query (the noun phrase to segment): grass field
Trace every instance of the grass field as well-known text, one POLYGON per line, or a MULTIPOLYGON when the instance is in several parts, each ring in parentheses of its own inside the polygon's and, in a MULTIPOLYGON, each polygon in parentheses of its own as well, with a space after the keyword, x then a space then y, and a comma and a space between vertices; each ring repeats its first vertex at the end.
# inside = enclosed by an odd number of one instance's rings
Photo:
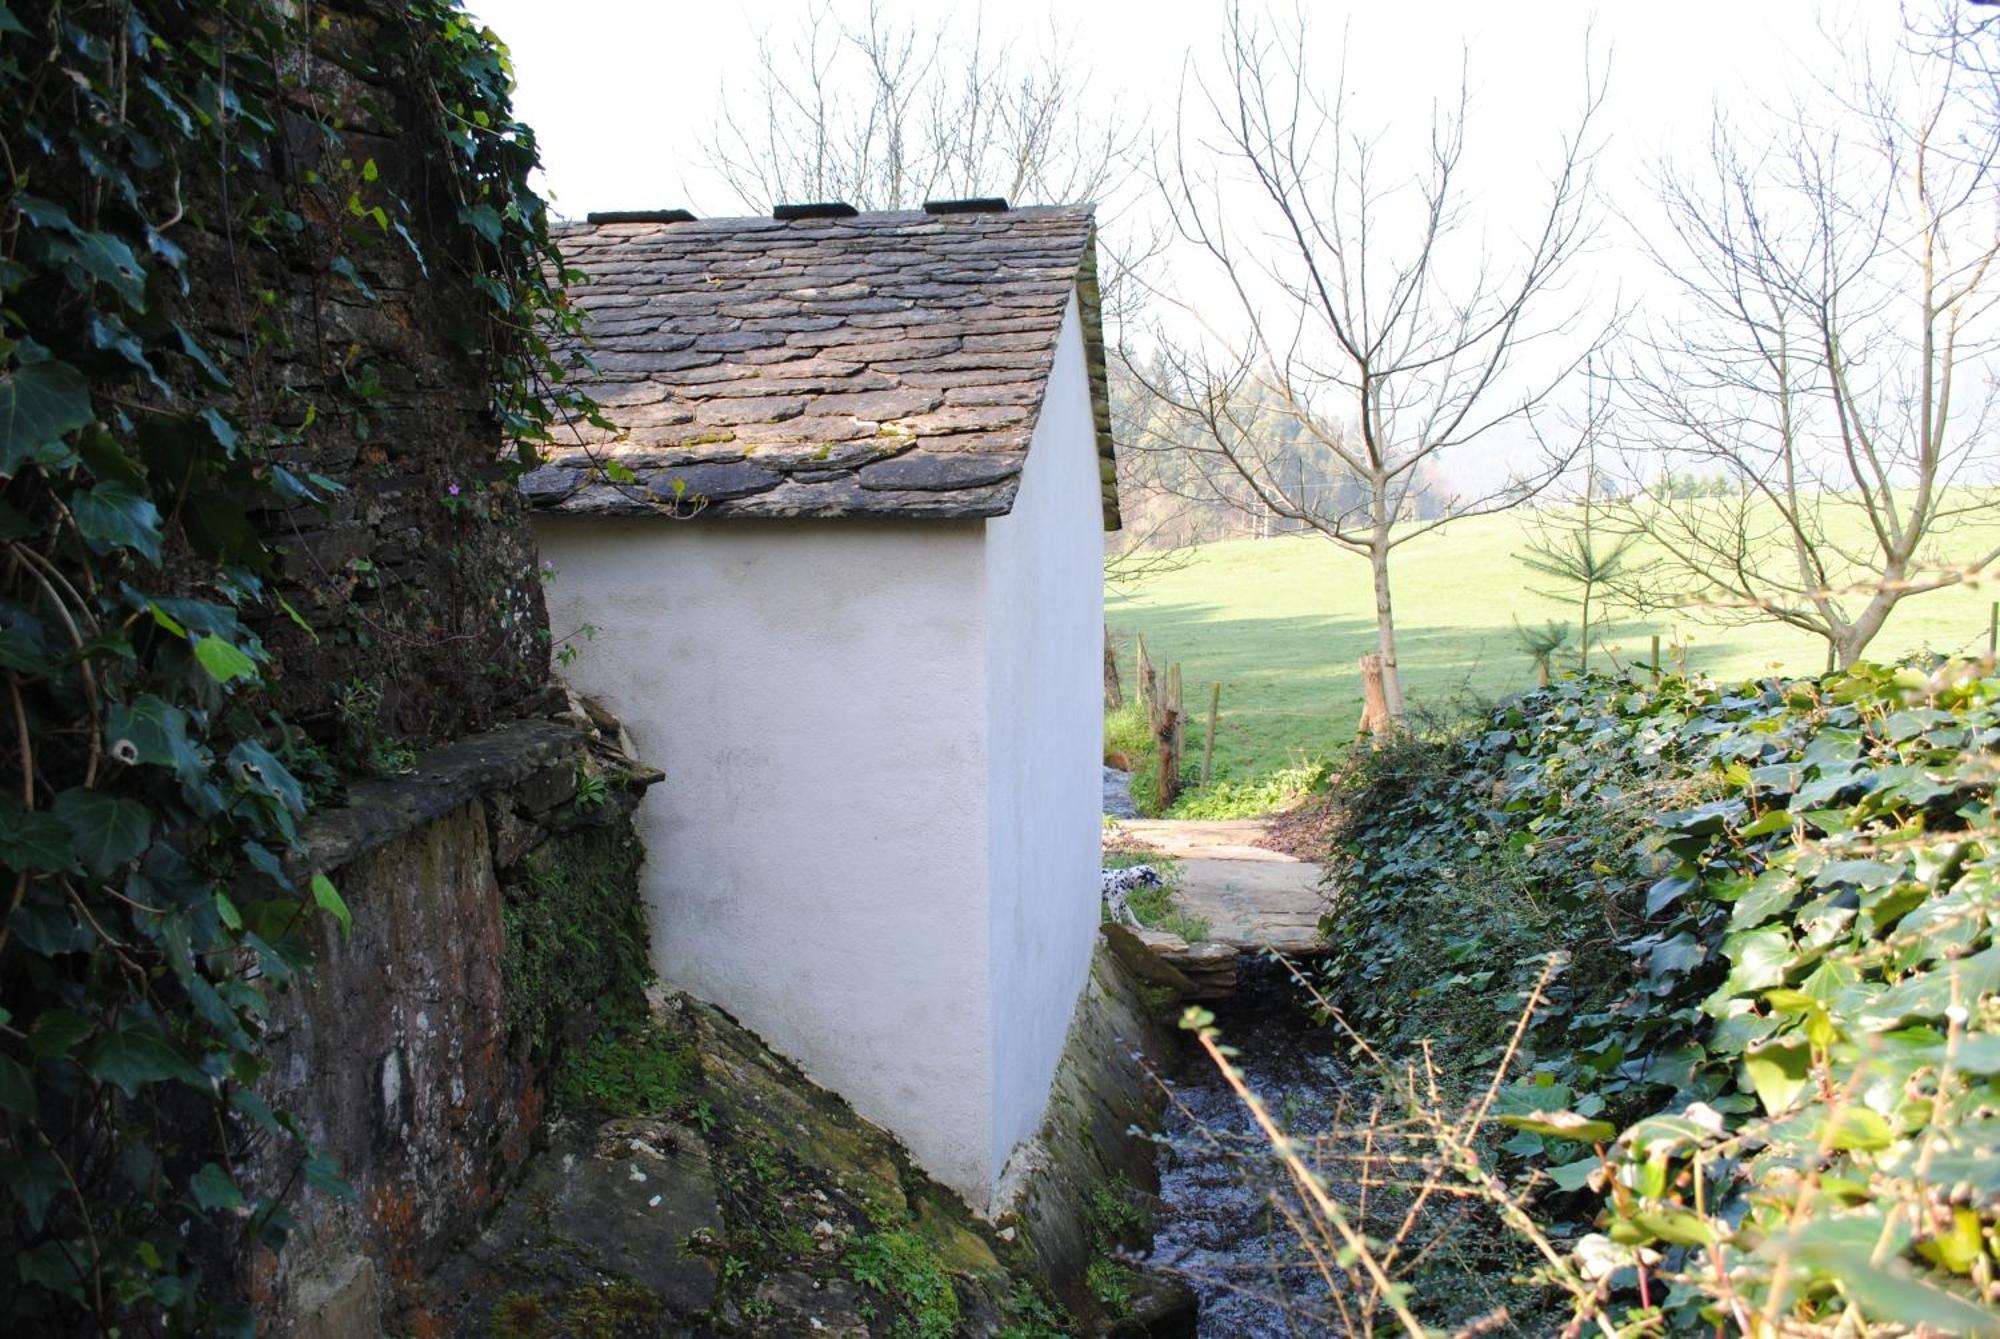
MULTIPOLYGON (((1222 711, 1215 752, 1217 779, 1249 781, 1307 757, 1334 754, 1352 742, 1361 708, 1357 658, 1376 647, 1368 564, 1314 535, 1210 544, 1196 549, 1189 565, 1108 594, 1106 619, 1121 651, 1122 673, 1131 684, 1133 634, 1143 634, 1155 663, 1181 662, 1190 724, 1187 759, 1196 759, 1210 682, 1222 681, 1222 711)), ((1575 610, 1529 589, 1551 584, 1525 569, 1515 557, 1527 544, 1527 517, 1517 514, 1464 520, 1397 550, 1392 575, 1404 686, 1413 709, 1448 709, 1469 696, 1492 699, 1533 686, 1533 666, 1516 641, 1515 619, 1524 625, 1575 618, 1575 610)), ((1802 673, 1824 667, 1824 643, 1776 624, 1718 627, 1683 618, 1617 621, 1601 642, 1627 664, 1646 660, 1652 633, 1688 642, 1690 668, 1722 676, 1754 676, 1775 666, 1802 673)), ((1956 589, 1914 598, 1900 606, 1868 654, 1876 660, 1913 651, 1972 652, 1984 650, 1989 604, 2000 592, 1990 582, 1984 590, 1956 589)))

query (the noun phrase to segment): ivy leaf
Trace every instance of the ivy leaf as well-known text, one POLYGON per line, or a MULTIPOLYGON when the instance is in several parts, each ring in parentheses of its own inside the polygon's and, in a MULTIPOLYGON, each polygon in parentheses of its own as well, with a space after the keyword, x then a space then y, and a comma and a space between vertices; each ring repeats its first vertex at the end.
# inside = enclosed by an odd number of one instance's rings
POLYGON ((0 863, 18 872, 75 872, 78 868, 69 827, 48 811, 28 811, 21 808, 18 801, 10 797, 0 801, 0 863))
POLYGON ((51 1059, 65 1055, 91 1032, 91 1024, 72 1010, 59 1008, 43 1013, 37 1018, 29 1036, 29 1049, 37 1059, 51 1059))
POLYGON ((333 916, 341 926, 343 937, 350 936, 352 927, 351 913, 332 882, 322 873, 315 873, 311 880, 311 888, 316 905, 333 916))
POLYGON ((335 256, 329 264, 330 271, 344 279, 358 291, 361 296, 371 302, 379 301, 378 294, 363 278, 350 259, 345 256, 335 256))
POLYGON ((218 388, 229 388, 229 379, 213 358, 183 325, 175 321, 174 327, 182 350, 218 388))
POLYGON ((16 1272, 23 1283, 62 1295, 79 1304, 84 1302, 82 1262, 90 1260, 90 1244, 81 1240, 61 1241, 52 1240, 43 1242, 17 1255, 15 1263, 16 1272))
POLYGON ((1767 1042, 1746 1051, 1743 1062, 1755 1093, 1769 1115, 1776 1116, 1790 1109, 1807 1084, 1810 1058, 1809 1048, 1802 1038, 1788 1037, 1767 1042))
POLYGON ((86 380, 78 370, 65 363, 53 360, 35 363, 0 374, 0 474, 11 478, 25 462, 54 463, 68 454, 59 449, 64 435, 93 421, 94 414, 86 380))
POLYGON ((152 694, 145 694, 129 704, 114 702, 107 714, 106 732, 114 756, 119 756, 123 744, 133 762, 167 767, 183 778, 201 768, 200 753, 188 735, 190 720, 187 711, 152 694))
POLYGON ((489 243, 498 245, 501 239, 502 223, 499 213, 490 205, 483 203, 460 209, 459 213, 461 221, 470 225, 489 243))
POLYGON ((82 291, 88 291, 90 281, 102 282, 112 289, 128 307, 140 312, 145 310, 146 271, 142 263, 123 240, 109 233, 85 232, 77 235, 73 241, 64 241, 50 246, 52 255, 76 266, 88 279, 78 284, 74 274, 71 282, 82 291))
POLYGON ((1497 1117, 1499 1123, 1537 1135, 1560 1138, 1589 1143, 1605 1143, 1617 1136, 1617 1129, 1608 1122, 1589 1119, 1571 1111, 1535 1111, 1523 1114, 1504 1114, 1497 1117))
POLYGON ((60 1168, 53 1158, 39 1148, 31 1147, 14 1156, 0 1158, 0 1185, 22 1206, 31 1228, 39 1232, 45 1220, 48 1206, 67 1185, 60 1168))
POLYGON ((20 23, 5 4, 0 4, 0 36, 10 35, 29 36, 28 29, 20 23))
POLYGON ((98 483, 88 492, 72 498, 70 505, 79 529, 95 552, 108 553, 120 548, 135 550, 155 565, 160 561, 162 540, 161 519, 152 500, 117 480, 98 483))
POLYGON ((251 740, 239 741, 228 756, 232 769, 253 785, 278 799, 290 814, 303 816, 306 807, 302 785, 283 763, 263 745, 251 740))
POLYGON ((1814 1229, 1834 1224, 1814 1223, 1796 1233, 1789 1253, 1824 1274, 1835 1278, 1872 1319, 1913 1327, 1931 1327, 1944 1333, 1990 1338, 2000 1334, 2000 1321, 1991 1310, 1915 1278, 1894 1265, 1877 1265, 1872 1243, 1815 1233, 1814 1229))
POLYGON ((68 829, 77 855, 87 872, 102 878, 143 853, 151 839, 151 813, 141 804, 130 799, 116 798, 94 790, 73 787, 57 796, 50 810, 68 829))
POLYGON ((226 639, 216 636, 204 636, 195 641, 194 650, 196 658, 213 679, 220 683, 227 684, 238 678, 249 679, 256 676, 256 666, 250 657, 226 639))
POLYGON ((32 1077, 26 1067, 11 1057, 0 1055, 0 1108, 24 1117, 31 1121, 38 1116, 38 1103, 32 1077))
POLYGON ((315 1150, 304 1162, 302 1170, 309 1185, 332 1198, 346 1200, 357 1198, 354 1188, 339 1175, 337 1164, 331 1156, 321 1150, 315 1150))
POLYGON ((156 1025, 141 1023, 124 1026, 99 1038, 84 1054, 83 1067, 92 1077, 119 1087, 128 1097, 136 1096, 140 1087, 151 1082, 176 1080, 207 1091, 212 1086, 206 1075, 187 1058, 156 1025))
POLYGON ((215 440, 223 449, 226 456, 233 459, 237 452, 238 436, 236 428, 221 412, 211 406, 203 409, 199 416, 208 427, 215 440))
POLYGON ((243 1207, 244 1201, 241 1191, 227 1173, 217 1164, 211 1162, 203 1165, 190 1180, 190 1190, 198 1206, 204 1210, 236 1210, 243 1207))

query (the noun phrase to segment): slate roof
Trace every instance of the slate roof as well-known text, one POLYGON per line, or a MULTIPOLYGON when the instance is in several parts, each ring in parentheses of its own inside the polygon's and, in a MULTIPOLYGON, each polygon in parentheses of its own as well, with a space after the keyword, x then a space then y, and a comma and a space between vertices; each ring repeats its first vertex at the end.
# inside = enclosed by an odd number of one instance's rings
POLYGON ((575 374, 614 429, 569 423, 521 485, 537 509, 580 514, 647 514, 666 510, 710 516, 991 517, 1010 510, 1050 372, 1066 301, 1078 292, 1096 423, 1106 528, 1118 522, 1090 208, 1048 207, 965 213, 887 212, 783 221, 765 218, 567 224, 557 231, 565 262, 587 277, 570 295, 586 312, 584 345, 560 351, 575 366, 586 352, 597 368, 575 374))

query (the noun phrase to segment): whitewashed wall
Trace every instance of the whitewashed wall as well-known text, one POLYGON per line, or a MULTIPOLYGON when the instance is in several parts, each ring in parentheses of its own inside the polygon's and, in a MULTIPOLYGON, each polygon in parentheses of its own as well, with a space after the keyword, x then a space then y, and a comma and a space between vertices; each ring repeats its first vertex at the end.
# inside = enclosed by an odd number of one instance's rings
POLYGON ((656 969, 669 984, 721 1005, 869 1118, 898 1134, 927 1171, 985 1209, 1009 1154, 1038 1127, 1096 934, 1100 791, 1101 521, 1096 447, 1077 311, 1072 301, 1014 513, 988 522, 692 521, 537 516, 536 536, 558 571, 547 593, 556 635, 595 625, 565 676, 620 715, 644 759, 667 772, 639 809, 656 969))
POLYGON ((639 810, 656 967, 667 983, 720 1005, 904 1142, 931 1173, 982 1206, 990 1187, 991 1065, 986 888, 986 689, 982 526, 864 522, 677 522, 544 517, 535 522, 544 555, 559 566, 547 595, 557 635, 588 622, 599 629, 565 673, 580 691, 602 697, 629 727, 641 757, 668 773, 639 810))
POLYGON ((1035 428, 1021 490, 1011 514, 988 522, 986 597, 991 730, 987 761, 990 813, 992 1029, 994 1041, 993 1169, 996 1179, 1013 1149, 1038 1129, 1076 1002, 1086 978, 1099 915, 1102 731, 1102 521, 1099 460, 1077 303, 1072 299, 1059 336, 1057 358, 1035 428))

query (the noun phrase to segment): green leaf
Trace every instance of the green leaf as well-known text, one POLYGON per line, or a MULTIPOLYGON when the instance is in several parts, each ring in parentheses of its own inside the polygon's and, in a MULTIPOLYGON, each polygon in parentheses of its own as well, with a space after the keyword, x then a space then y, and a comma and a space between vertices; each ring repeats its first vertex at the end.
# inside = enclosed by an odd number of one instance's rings
POLYGON ((1894 883, 1903 875, 1903 867, 1872 860, 1846 860, 1830 862, 1821 868, 1814 881, 1815 886, 1823 887, 1838 883, 1851 883, 1864 888, 1884 887, 1894 883))
POLYGON ((1603 1164, 1601 1159, 1593 1155, 1549 1168, 1548 1173, 1552 1181, 1564 1192, 1573 1192, 1583 1189, 1588 1183, 1591 1177, 1603 1164))
POLYGON ((1929 1326, 1948 1334, 1982 1337, 2000 1336, 2000 1314, 1919 1279, 1898 1264, 1880 1265, 1874 1263, 1873 1241, 1825 1240, 1810 1232, 1815 1223, 1778 1248, 1837 1282, 1872 1320, 1912 1327, 1929 1326))
POLYGON ((1524 1114, 1504 1114, 1497 1117, 1498 1123, 1537 1135, 1557 1137, 1588 1143, 1601 1143, 1611 1141, 1617 1134, 1616 1128, 1608 1122, 1590 1119, 1569 1111, 1537 1111, 1524 1114))
POLYGON ((29 1049, 38 1060, 57 1058, 67 1054, 76 1044, 91 1033, 91 1025, 73 1010, 57 1008, 39 1015, 29 1035, 29 1049))
POLYGON ((129 751, 129 761, 171 768, 177 776, 186 777, 202 769, 200 753, 188 735, 190 719, 186 711, 153 694, 145 694, 129 704, 115 702, 107 712, 106 733, 114 756, 129 751))
POLYGON ((252 740, 243 740, 234 747, 229 756, 231 767, 246 781, 278 799, 287 811, 294 815, 303 815, 306 807, 303 787, 282 761, 262 745, 252 740))
POLYGON ((199 416, 207 426, 217 442, 223 449, 226 456, 234 459, 238 444, 238 433, 234 425, 219 411, 211 406, 202 410, 199 416))
POLYGON ((32 1077, 27 1068, 11 1057, 0 1055, 0 1108, 32 1120, 38 1116, 38 1101, 32 1077))
POLYGON ((83 1266, 90 1258, 91 1245, 83 1240, 60 1241, 49 1240, 23 1251, 16 1257, 15 1270, 23 1283, 60 1294, 79 1304, 84 1301, 83 1266))
POLYGON ((189 1188, 198 1206, 204 1210, 235 1210, 244 1207, 244 1199, 240 1190, 226 1171, 213 1162, 203 1165, 190 1179, 189 1188))
POLYGON ((59 460, 68 453, 61 446, 64 435, 93 422, 94 414, 87 381, 77 369, 58 361, 43 361, 0 374, 0 475, 12 477, 25 462, 59 460))
POLYGON ((254 679, 257 672, 255 662, 232 643, 215 635, 198 638, 194 645, 194 652, 197 659, 210 676, 218 682, 226 684, 236 679, 254 679))
POLYGON ((1723 941, 1723 952, 1733 965, 1729 977, 1716 993, 1718 998, 1764 989, 1782 984, 1794 952, 1789 934, 1782 928, 1770 927, 1732 934, 1723 941))
POLYGON ((84 1051, 83 1068, 96 1079, 119 1087, 128 1097, 136 1096, 140 1087, 147 1083, 174 1080, 208 1091, 213 1083, 154 1025, 141 1023, 128 1025, 104 1035, 84 1051))
POLYGON ((499 245, 502 228, 501 217, 493 207, 483 203, 460 209, 461 221, 468 223, 489 243, 499 245))
POLYGON ((334 885, 323 873, 315 873, 311 880, 311 889, 316 905, 336 918, 341 927, 343 937, 351 935, 352 923, 350 911, 334 885))
POLYGON ((61 1168, 43 1149, 31 1147, 14 1156, 0 1157, 0 1184, 21 1206, 32 1229, 39 1232, 45 1222, 48 1205, 68 1187, 61 1168))
POLYGON ((68 828, 75 852, 87 873, 104 878, 144 852, 150 841, 152 819, 148 808, 133 800, 113 797, 92 789, 72 788, 57 796, 50 810, 68 828))
POLYGON ((1809 1048, 1802 1039, 1787 1037, 1764 1043, 1745 1052, 1744 1061, 1753 1089, 1768 1114, 1775 1116, 1790 1109, 1807 1084, 1810 1059, 1809 1048))
POLYGON ((224 892, 217 890, 214 894, 214 903, 218 916, 226 927, 232 930, 242 930, 244 923, 241 914, 224 892))
POLYGON ((7 5, 0 3, 0 36, 16 35, 21 36, 28 36, 29 32, 11 12, 7 5))
POLYGON ((1896 1140, 1893 1129, 1882 1115, 1868 1108, 1850 1105, 1839 1109, 1830 1116, 1831 1143, 1834 1148, 1855 1151, 1873 1151, 1889 1147, 1896 1140))
POLYGON ((74 497, 70 505, 79 529, 95 552, 108 553, 118 549, 129 549, 137 552, 156 565, 161 557, 162 539, 161 517, 151 499, 116 481, 100 482, 88 492, 74 497))
MULTIPOLYGON (((146 270, 126 242, 112 234, 88 232, 78 234, 74 239, 50 244, 51 254, 78 267, 90 281, 102 282, 112 289, 128 307, 141 312, 145 310, 146 270)), ((76 285, 86 289, 88 283, 76 285)))
POLYGON ((1631 1221, 1653 1237, 1676 1245, 1691 1246, 1705 1246, 1719 1240, 1721 1235, 1709 1221, 1690 1211, 1669 1207, 1652 1207, 1633 1211, 1629 1216, 1631 1221))
POLYGON ((46 811, 27 811, 20 808, 18 801, 8 798, 0 801, 0 863, 18 872, 75 872, 78 866, 70 828, 54 815, 46 811))
POLYGON ((356 1196, 353 1187, 339 1175, 337 1164, 331 1156, 320 1150, 315 1150, 304 1162, 302 1170, 309 1185, 332 1198, 352 1201, 356 1196))

